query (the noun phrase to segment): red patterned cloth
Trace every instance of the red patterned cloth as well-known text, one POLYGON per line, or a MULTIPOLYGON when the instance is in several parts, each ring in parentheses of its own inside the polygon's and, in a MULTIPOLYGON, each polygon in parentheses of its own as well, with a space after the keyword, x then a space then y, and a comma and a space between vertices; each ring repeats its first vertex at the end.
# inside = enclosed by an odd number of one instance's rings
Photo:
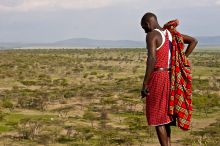
POLYGON ((184 130, 189 130, 190 126, 190 122, 192 114, 192 100, 191 98, 192 94, 192 90, 191 85, 192 87, 192 80, 190 63, 188 59, 187 59, 183 50, 184 50, 184 44, 183 39, 181 35, 176 29, 178 25, 177 19, 169 22, 164 25, 164 28, 169 30, 171 32, 173 40, 172 41, 172 49, 171 58, 172 56, 171 63, 171 93, 169 101, 169 113, 177 118, 178 127, 184 130))
MULTIPOLYGON (((168 101, 170 94, 170 73, 167 71, 152 71, 150 75, 150 79, 147 84, 147 86, 149 89, 149 95, 146 96, 146 115, 148 123, 148 125, 154 126, 163 125, 171 122, 173 118, 169 115, 168 110, 168 101)), ((156 51, 156 62, 154 67, 160 67, 167 68, 168 66, 168 58, 169 60, 168 54, 170 42, 169 40, 167 31, 166 30, 165 40, 164 44, 156 51)))

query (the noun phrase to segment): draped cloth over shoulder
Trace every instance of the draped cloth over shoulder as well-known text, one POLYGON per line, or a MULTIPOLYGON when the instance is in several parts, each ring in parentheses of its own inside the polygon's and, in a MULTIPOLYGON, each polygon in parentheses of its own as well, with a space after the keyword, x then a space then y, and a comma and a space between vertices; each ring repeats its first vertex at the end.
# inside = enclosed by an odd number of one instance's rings
POLYGON ((170 87, 171 92, 169 100, 169 114, 175 116, 177 121, 178 127, 184 130, 189 130, 190 128, 190 124, 192 113, 192 98, 191 100, 192 94, 192 80, 190 63, 188 59, 187 59, 183 50, 184 50, 184 45, 183 38, 180 33, 175 29, 178 25, 178 24, 177 20, 172 20, 165 24, 164 28, 169 30, 171 32, 172 36, 172 43, 171 64, 171 89, 170 87))

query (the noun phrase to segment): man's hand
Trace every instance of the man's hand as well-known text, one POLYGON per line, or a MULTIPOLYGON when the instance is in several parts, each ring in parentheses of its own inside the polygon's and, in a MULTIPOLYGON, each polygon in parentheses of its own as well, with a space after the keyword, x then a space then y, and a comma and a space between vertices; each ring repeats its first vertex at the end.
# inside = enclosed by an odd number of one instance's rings
POLYGON ((148 94, 149 96, 149 89, 145 87, 143 87, 141 91, 141 98, 145 98, 148 94))
POLYGON ((175 20, 177 24, 177 27, 180 23, 179 19, 175 19, 175 20))

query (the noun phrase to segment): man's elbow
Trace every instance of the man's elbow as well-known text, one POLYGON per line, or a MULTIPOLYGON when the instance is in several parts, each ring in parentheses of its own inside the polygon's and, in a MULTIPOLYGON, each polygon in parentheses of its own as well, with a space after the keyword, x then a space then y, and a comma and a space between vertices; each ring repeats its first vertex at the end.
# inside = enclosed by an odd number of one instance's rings
POLYGON ((198 44, 198 40, 195 38, 194 37, 192 41, 196 46, 198 44))
POLYGON ((148 60, 150 64, 154 64, 156 61, 156 57, 149 57, 149 60, 148 60))

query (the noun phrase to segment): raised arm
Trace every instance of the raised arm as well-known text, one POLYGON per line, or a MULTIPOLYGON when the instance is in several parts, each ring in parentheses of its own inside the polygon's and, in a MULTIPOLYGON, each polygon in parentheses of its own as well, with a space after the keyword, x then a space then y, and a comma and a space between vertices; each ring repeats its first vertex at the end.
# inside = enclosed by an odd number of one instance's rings
POLYGON ((182 33, 183 40, 185 44, 189 44, 188 45, 185 52, 186 57, 188 57, 194 49, 196 46, 198 42, 196 39, 190 36, 183 34, 182 33))

